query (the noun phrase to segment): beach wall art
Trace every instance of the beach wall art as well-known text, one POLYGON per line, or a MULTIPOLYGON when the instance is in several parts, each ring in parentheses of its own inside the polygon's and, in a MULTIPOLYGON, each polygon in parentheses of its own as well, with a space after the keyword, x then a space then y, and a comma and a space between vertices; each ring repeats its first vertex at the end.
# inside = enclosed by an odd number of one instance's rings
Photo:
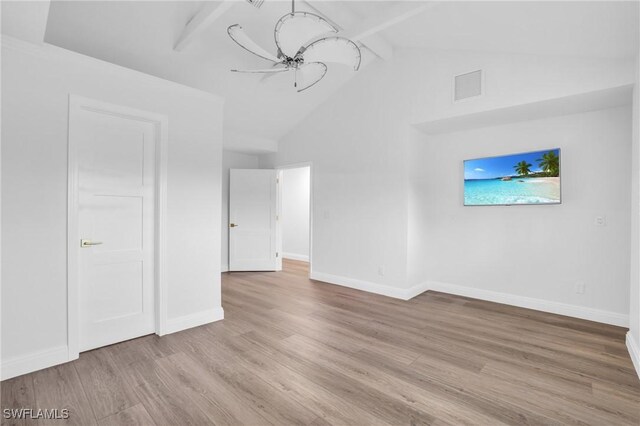
POLYGON ((471 206, 561 204, 561 184, 560 180, 561 172, 560 149, 556 148, 532 152, 468 160, 464 160, 464 206, 471 206))

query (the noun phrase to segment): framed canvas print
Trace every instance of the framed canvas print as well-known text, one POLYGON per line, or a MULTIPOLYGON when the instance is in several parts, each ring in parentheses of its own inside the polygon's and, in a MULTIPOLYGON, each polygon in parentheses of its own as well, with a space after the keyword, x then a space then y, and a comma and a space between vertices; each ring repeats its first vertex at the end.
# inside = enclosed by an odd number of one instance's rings
POLYGON ((560 148, 539 151, 484 158, 464 160, 464 206, 524 205, 561 204, 561 171, 560 148))

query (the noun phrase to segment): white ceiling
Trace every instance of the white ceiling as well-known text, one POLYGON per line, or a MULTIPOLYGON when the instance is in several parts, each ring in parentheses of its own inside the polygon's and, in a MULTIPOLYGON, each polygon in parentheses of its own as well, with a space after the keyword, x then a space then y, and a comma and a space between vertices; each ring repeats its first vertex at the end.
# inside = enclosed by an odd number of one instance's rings
MULTIPOLYGON (((244 1, 236 1, 230 9, 198 35, 181 52, 174 50, 174 45, 188 22, 204 6, 202 1, 54 1, 50 5, 45 38, 46 42, 127 67, 225 96, 225 143, 251 146, 250 150, 258 151, 261 143, 268 152, 274 145, 273 141, 281 137, 357 73, 340 66, 331 66, 325 79, 308 91, 296 93, 288 76, 282 74, 262 83, 260 75, 245 75, 229 72, 231 68, 262 68, 271 64, 238 47, 226 34, 228 25, 239 23, 262 46, 275 53, 272 28, 279 17, 290 11, 290 1, 265 0, 262 8, 256 9, 244 1)), ((380 29, 376 35, 361 40, 383 57, 394 48, 412 47, 514 53, 603 57, 630 57, 638 53, 639 2, 540 2, 380 1, 310 1, 306 4, 298 0, 298 10, 309 10, 310 6, 325 12, 328 19, 344 29, 346 35, 362 33, 362 26, 380 29), (402 16, 409 17, 400 24, 389 25, 393 17, 402 16), (410 11, 419 7, 421 12, 412 16, 410 11)), ((376 57, 367 49, 362 50, 368 64, 376 57)))
MULTIPOLYGON (((583 56, 609 58, 632 57, 638 54, 639 27, 639 1, 497 1, 491 2, 477 1, 463 2, 453 1, 449 2, 437 2, 423 13, 385 31, 384 35, 396 46, 529 54, 583 56)), ((366 3, 361 3, 358 8, 366 7, 366 3)))
POLYGON ((200 34, 180 52, 174 50, 174 45, 185 25, 200 7, 200 3, 186 1, 168 2, 55 1, 51 4, 45 42, 72 50, 147 73, 222 95, 225 99, 225 132, 231 145, 236 141, 246 141, 251 135, 277 140, 356 73, 340 66, 330 67, 326 77, 312 89, 298 94, 294 89, 290 76, 283 74, 272 77, 266 82, 261 82, 261 75, 231 73, 230 68, 251 69, 270 67, 270 63, 243 50, 229 38, 226 31, 228 26, 239 23, 254 40, 275 54, 276 50, 273 38, 273 28, 277 20, 290 10, 290 3, 266 0, 261 9, 257 9, 245 2, 236 2, 231 9, 200 34))

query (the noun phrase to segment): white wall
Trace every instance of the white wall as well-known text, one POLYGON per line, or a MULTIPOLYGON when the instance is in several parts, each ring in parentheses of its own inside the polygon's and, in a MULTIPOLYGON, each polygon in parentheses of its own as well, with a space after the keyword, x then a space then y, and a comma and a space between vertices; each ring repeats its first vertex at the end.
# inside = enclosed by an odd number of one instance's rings
POLYGON ((405 187, 406 153, 405 134, 409 128, 406 124, 406 103, 402 95, 409 96, 411 87, 390 77, 398 68, 386 63, 379 63, 366 69, 326 103, 318 108, 279 143, 279 153, 261 157, 261 167, 273 167, 306 162, 313 162, 313 278, 363 288, 377 287, 377 291, 392 294, 406 286, 406 229, 405 222, 407 208, 405 187))
POLYGON ((323 280, 398 297, 408 297, 425 290, 424 241, 416 236, 423 233, 422 210, 427 208, 420 196, 421 189, 411 175, 423 163, 411 152, 415 143, 422 138, 410 124, 551 99, 631 84, 634 80, 632 61, 497 54, 400 49, 395 52, 393 61, 377 62, 362 70, 350 84, 318 108, 280 141, 278 153, 261 157, 261 166, 268 167, 304 162, 314 162, 313 275, 323 280), (485 93, 482 97, 458 103, 452 102, 452 78, 454 74, 479 68, 485 71, 485 93))
POLYGON ((222 317, 219 266, 220 246, 222 102, 220 98, 50 46, 37 46, 2 37, 2 247, 2 344, 3 376, 37 365, 42 368, 56 359, 48 357, 67 346, 67 258, 67 152, 68 96, 72 94, 167 115, 169 120, 168 183, 167 203, 166 270, 168 282, 168 327, 173 330, 222 317))
POLYGON ((309 230, 310 186, 310 167, 284 169, 282 173, 281 192, 281 216, 280 218, 282 230, 282 256, 285 258, 307 261, 309 260, 309 230))
POLYGON ((421 195, 426 208, 423 214, 425 250, 422 258, 430 288, 473 295, 491 292, 575 306, 589 315, 602 315, 600 319, 626 323, 629 295, 630 200, 631 108, 627 106, 610 109, 460 132, 425 137, 423 145, 416 145, 415 157, 423 161, 419 167, 421 195), (549 206, 517 206, 463 207, 463 160, 491 156, 533 151, 561 147, 562 179, 562 204, 549 206), (575 294, 578 282, 586 285, 585 294, 575 294), (606 217, 606 226, 596 226, 597 216, 606 217))
POLYGON ((229 233, 229 178, 229 169, 254 169, 258 168, 258 156, 250 154, 224 150, 222 156, 222 189, 221 193, 222 203, 221 228, 221 271, 228 271, 229 262, 228 255, 229 243, 228 239, 229 233))
POLYGON ((411 122, 415 123, 446 118, 575 95, 628 84, 634 84, 634 59, 611 59, 503 54, 491 54, 475 52, 435 51, 433 52, 416 52, 413 67, 421 77, 408 81, 414 88, 415 94, 408 101, 413 103, 411 122), (484 95, 457 102, 452 101, 453 88, 452 83, 454 75, 482 68, 484 75, 484 95))
POLYGON ((633 101, 633 121, 632 154, 631 160, 632 164, 631 209, 631 243, 630 262, 631 266, 630 287, 630 293, 629 332, 627 342, 636 370, 640 377, 640 53, 636 60, 636 71, 633 101))

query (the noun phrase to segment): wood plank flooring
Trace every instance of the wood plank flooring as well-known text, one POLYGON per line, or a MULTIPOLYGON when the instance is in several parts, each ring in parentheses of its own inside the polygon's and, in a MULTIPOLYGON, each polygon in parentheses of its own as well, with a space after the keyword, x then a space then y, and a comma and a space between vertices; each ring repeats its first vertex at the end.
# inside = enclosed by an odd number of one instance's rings
MULTIPOLYGON (((76 361, 2 382, 2 408, 69 408, 69 420, 41 421, 37 424, 115 425, 237 425, 387 425, 410 424, 456 425, 640 425, 640 383, 626 351, 622 328, 429 291, 407 302, 308 280, 306 263, 286 261, 283 273, 223 273, 223 302, 226 320, 160 338, 152 335, 84 353, 76 361)), ((2 424, 32 424, 36 422, 3 420, 2 424)))

